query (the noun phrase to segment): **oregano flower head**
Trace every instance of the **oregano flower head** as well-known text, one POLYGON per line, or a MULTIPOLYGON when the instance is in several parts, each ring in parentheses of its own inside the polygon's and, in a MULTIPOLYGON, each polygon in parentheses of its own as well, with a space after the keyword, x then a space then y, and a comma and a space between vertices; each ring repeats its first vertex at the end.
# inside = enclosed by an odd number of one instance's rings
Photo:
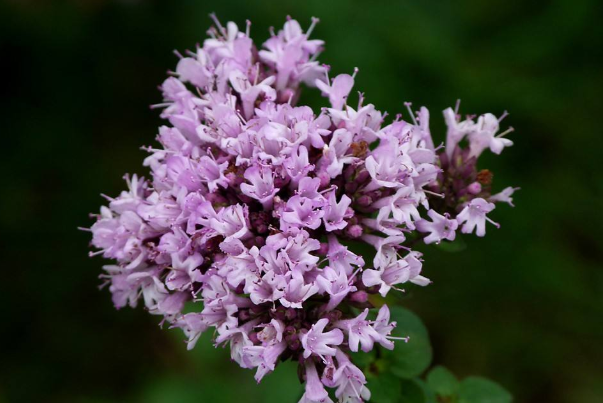
POLYGON ((182 329, 192 350, 201 334, 212 327, 216 345, 229 345, 232 359, 242 367, 253 369, 258 382, 284 360, 298 361, 307 389, 300 402, 332 402, 326 388, 334 389, 334 396, 341 402, 360 402, 371 398, 363 372, 351 362, 349 352, 370 351, 378 345, 393 350, 396 342, 410 341, 391 319, 387 304, 371 315, 373 295, 401 292, 405 282, 426 286, 431 281, 422 274, 422 254, 409 248, 415 242, 436 243, 455 240, 456 231, 484 236, 488 217, 498 201, 512 204, 513 187, 491 195, 492 174, 477 170, 476 160, 487 148, 497 154, 513 143, 498 132, 500 120, 490 114, 462 119, 457 108, 443 111, 448 128, 445 145, 436 146, 429 130, 429 111, 423 107, 415 113, 407 103, 408 117, 397 116, 390 121, 360 94, 358 104, 348 102, 358 71, 329 78, 329 67, 316 61, 325 43, 310 36, 317 19, 305 31, 291 18, 258 49, 249 36, 250 22, 242 32, 233 21, 223 26, 216 18, 203 45, 180 56, 174 73, 161 86, 164 102, 156 106, 167 123, 158 129, 158 148, 144 147, 149 153, 143 164, 150 169, 150 179, 126 175, 128 188, 102 208, 91 228, 95 253, 112 260, 101 276, 108 285, 116 308, 143 303, 151 314, 160 315, 170 327, 182 329), (319 111, 298 103, 302 86, 320 91, 329 103, 319 111), (349 245, 360 242, 375 249, 371 259, 356 254, 349 245))

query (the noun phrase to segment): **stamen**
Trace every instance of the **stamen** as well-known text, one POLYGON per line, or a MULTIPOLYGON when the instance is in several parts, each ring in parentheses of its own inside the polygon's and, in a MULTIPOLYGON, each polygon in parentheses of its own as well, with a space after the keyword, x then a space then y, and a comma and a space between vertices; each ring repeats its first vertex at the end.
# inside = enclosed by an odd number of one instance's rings
POLYGON ((224 37, 225 38, 227 38, 227 33, 226 31, 219 21, 215 13, 211 13, 209 16, 214 22, 224 37))
POLYGON ((412 103, 408 102, 405 102, 404 104, 408 110, 409 113, 414 125, 418 125, 413 112, 412 113, 411 107, 412 103))
POLYGON ((352 274, 350 277, 348 284, 349 285, 351 285, 354 280, 355 275, 360 271, 361 271, 361 269, 359 266, 352 274))
POLYGON ((316 25, 320 20, 316 17, 312 17, 311 20, 311 24, 306 33, 306 38, 309 38, 314 29, 316 25))
POLYGON ((139 149, 149 152, 161 152, 175 154, 179 152, 177 152, 172 150, 160 149, 153 148, 149 146, 145 147, 146 146, 143 146, 139 149))
POLYGON ((97 252, 92 252, 92 251, 87 254, 89 255, 87 256, 92 257, 103 254, 106 250, 104 248, 103 250, 95 251, 97 252))
POLYGON ((353 382, 351 380, 349 383, 353 390, 356 396, 359 400, 361 400, 360 396, 358 392, 354 386, 353 382))
POLYGON ((502 133, 501 133, 494 137, 500 138, 504 136, 509 133, 514 132, 514 128, 513 127, 509 127, 507 130, 502 133))
POLYGON ((499 123, 505 118, 509 115, 508 111, 505 110, 502 115, 498 118, 498 121, 499 123))
POLYGON ((352 78, 355 79, 355 77, 359 71, 360 70, 356 67, 355 66, 354 71, 352 75, 352 78))
POLYGON ((240 110, 239 112, 237 109, 236 114, 244 125, 247 123, 247 122, 243 116, 241 115, 240 110))
POLYGON ((331 185, 330 187, 323 190, 319 192, 318 193, 322 195, 323 194, 332 190, 337 190, 338 188, 339 187, 335 185, 331 185))
POLYGON ((410 336, 404 337, 398 337, 390 336, 386 336, 387 339, 394 340, 401 340, 405 342, 406 343, 408 343, 410 336))
POLYGON ((446 195, 437 193, 424 189, 423 189, 424 192, 440 198, 445 198, 445 196, 446 195))
POLYGON ((460 107, 461 100, 459 99, 457 99, 454 111, 455 115, 459 115, 458 114, 460 107))
POLYGON ((498 228, 500 228, 500 224, 495 222, 488 217, 486 215, 485 219, 489 222, 496 226, 498 228))
POLYGON ((162 103, 150 105, 150 109, 154 109, 167 107, 172 105, 172 103, 169 103, 165 102, 167 103, 162 103))
POLYGON ((111 283, 111 281, 109 280, 107 280, 105 281, 98 286, 98 289, 101 290, 111 283))
POLYGON ((359 111, 362 107, 364 100, 364 93, 359 91, 358 92, 359 100, 358 105, 358 109, 359 111))
POLYGON ((323 66, 325 70, 326 82, 329 87, 331 85, 330 82, 329 74, 330 66, 326 64, 321 65, 323 66))
POLYGON ((246 21, 246 31, 245 33, 247 37, 250 37, 250 32, 251 22, 248 18, 246 21))
POLYGON ((185 57, 177 50, 173 50, 173 53, 178 57, 181 59, 185 57))
POLYGON ((254 80, 254 86, 256 86, 258 82, 260 70, 260 65, 258 61, 255 66, 256 68, 256 74, 254 80))

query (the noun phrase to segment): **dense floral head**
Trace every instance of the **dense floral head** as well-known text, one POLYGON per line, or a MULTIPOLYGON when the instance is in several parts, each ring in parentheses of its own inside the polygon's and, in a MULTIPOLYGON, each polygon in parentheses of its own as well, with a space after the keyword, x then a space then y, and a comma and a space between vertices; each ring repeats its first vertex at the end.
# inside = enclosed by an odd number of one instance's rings
POLYGON ((272 34, 259 51, 249 37, 249 22, 244 33, 232 21, 224 26, 217 21, 202 46, 181 56, 174 74, 162 84, 162 116, 169 124, 158 129, 159 148, 145 147, 150 154, 143 163, 151 170, 151 180, 127 176, 128 189, 104 207, 91 229, 94 248, 115 264, 103 267, 115 307, 135 306, 142 296, 146 308, 186 334, 189 349, 193 348, 202 332, 215 327, 215 344, 229 344, 233 360, 244 368, 255 368, 258 382, 282 360, 298 360, 307 387, 301 402, 331 402, 325 387, 332 388, 339 401, 358 402, 370 398, 363 373, 350 361, 349 351, 369 351, 377 345, 393 350, 395 339, 403 339, 404 331, 390 321, 388 305, 382 305, 375 316, 371 295, 399 292, 404 283, 427 285, 431 281, 422 275, 422 255, 409 247, 415 242, 435 243, 454 239, 457 230, 482 236, 495 202, 512 202, 513 187, 491 196, 492 173, 475 168, 477 159, 486 148, 498 153, 512 142, 497 133, 500 120, 490 114, 462 121, 456 110, 443 111, 448 128, 446 146, 434 147, 429 128, 429 114, 426 108, 410 113, 406 122, 399 116, 391 122, 361 95, 356 106, 348 104, 357 71, 329 79, 329 68, 316 62, 324 42, 309 38, 317 18, 305 33, 298 22, 289 18, 281 31, 272 34), (330 106, 317 111, 298 103, 301 85, 316 87, 329 101, 330 106), (375 249, 371 258, 359 256, 350 248, 350 241, 366 243, 375 249))

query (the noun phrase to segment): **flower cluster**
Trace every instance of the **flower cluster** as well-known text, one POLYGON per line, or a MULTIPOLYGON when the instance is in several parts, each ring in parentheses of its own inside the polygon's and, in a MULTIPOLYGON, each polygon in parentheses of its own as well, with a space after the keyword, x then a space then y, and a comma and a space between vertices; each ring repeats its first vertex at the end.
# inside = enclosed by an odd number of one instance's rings
POLYGON ((363 373, 350 361, 349 352, 370 351, 377 345, 393 350, 395 340, 407 340, 391 321, 388 305, 382 305, 376 316, 371 316, 371 293, 384 296, 408 282, 424 286, 431 282, 421 274, 423 255, 409 248, 409 241, 437 242, 454 239, 456 231, 484 236, 487 218, 497 201, 512 204, 513 187, 491 196, 491 172, 476 169, 477 158, 487 148, 497 154, 512 142, 497 133, 500 120, 490 114, 462 120, 456 110, 443 111, 448 129, 445 147, 434 147, 429 128, 429 113, 425 107, 414 113, 408 104, 409 122, 399 116, 386 125, 386 115, 365 102, 362 93, 355 109, 347 103, 357 73, 329 78, 329 68, 315 61, 324 43, 310 38, 316 19, 305 33, 297 21, 289 19, 282 30, 270 37, 258 51, 247 32, 241 32, 232 21, 224 27, 217 21, 202 46, 180 58, 175 71, 162 85, 162 116, 170 125, 159 127, 159 148, 144 147, 150 154, 143 163, 151 170, 152 180, 126 176, 128 189, 104 206, 92 227, 94 252, 116 262, 103 268, 116 307, 135 306, 141 297, 150 313, 162 315, 167 323, 184 331, 190 350, 205 330, 215 328, 215 345, 229 344, 232 359, 245 368, 255 368, 258 382, 282 360, 298 360, 306 390, 301 402, 331 402, 326 387, 332 388, 338 401, 360 402, 371 397, 363 373), (317 113, 307 106, 297 105, 301 84, 319 89, 331 104, 317 113), (349 248, 351 240, 374 246, 374 258, 368 262, 349 248))

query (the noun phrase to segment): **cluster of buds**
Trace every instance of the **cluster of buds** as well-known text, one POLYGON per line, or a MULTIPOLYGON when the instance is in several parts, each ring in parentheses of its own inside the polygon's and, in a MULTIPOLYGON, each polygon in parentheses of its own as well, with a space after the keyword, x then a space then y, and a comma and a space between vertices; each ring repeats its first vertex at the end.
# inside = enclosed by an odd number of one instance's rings
POLYGON ((214 18, 215 24, 202 46, 180 58, 175 71, 161 86, 165 102, 157 106, 170 125, 159 127, 159 148, 144 147, 150 154, 143 163, 150 168, 152 178, 126 177, 129 188, 104 206, 91 228, 96 253, 113 260, 101 276, 109 286, 115 307, 136 306, 141 297, 149 313, 161 315, 171 327, 183 329, 190 350, 205 330, 214 327, 215 345, 229 344, 232 359, 242 367, 255 369, 258 382, 284 360, 298 361, 306 390, 301 402, 331 402, 327 388, 333 388, 335 397, 342 402, 360 402, 371 398, 363 372, 350 361, 349 352, 370 351, 377 345, 393 350, 395 340, 408 340, 391 319, 387 304, 373 314, 369 295, 378 293, 384 296, 408 282, 424 286, 431 282, 422 275, 422 255, 404 244, 409 239, 430 243, 454 239, 457 230, 484 236, 487 215, 498 201, 511 203, 512 187, 496 195, 490 195, 491 173, 476 170, 476 160, 486 147, 497 153, 512 142, 497 134, 499 120, 490 114, 462 121, 455 110, 444 111, 448 133, 445 147, 434 147, 426 107, 413 113, 408 103, 409 122, 399 116, 386 125, 386 116, 360 96, 356 109, 347 103, 358 70, 329 79, 329 67, 316 62, 324 41, 309 39, 317 19, 305 33, 297 21, 290 19, 257 50, 249 35, 250 23, 244 33, 231 21, 224 27, 214 18), (331 103, 317 114, 309 106, 297 105, 301 84, 318 89, 331 103), (376 250, 370 262, 350 250, 350 241, 367 243, 376 250))

